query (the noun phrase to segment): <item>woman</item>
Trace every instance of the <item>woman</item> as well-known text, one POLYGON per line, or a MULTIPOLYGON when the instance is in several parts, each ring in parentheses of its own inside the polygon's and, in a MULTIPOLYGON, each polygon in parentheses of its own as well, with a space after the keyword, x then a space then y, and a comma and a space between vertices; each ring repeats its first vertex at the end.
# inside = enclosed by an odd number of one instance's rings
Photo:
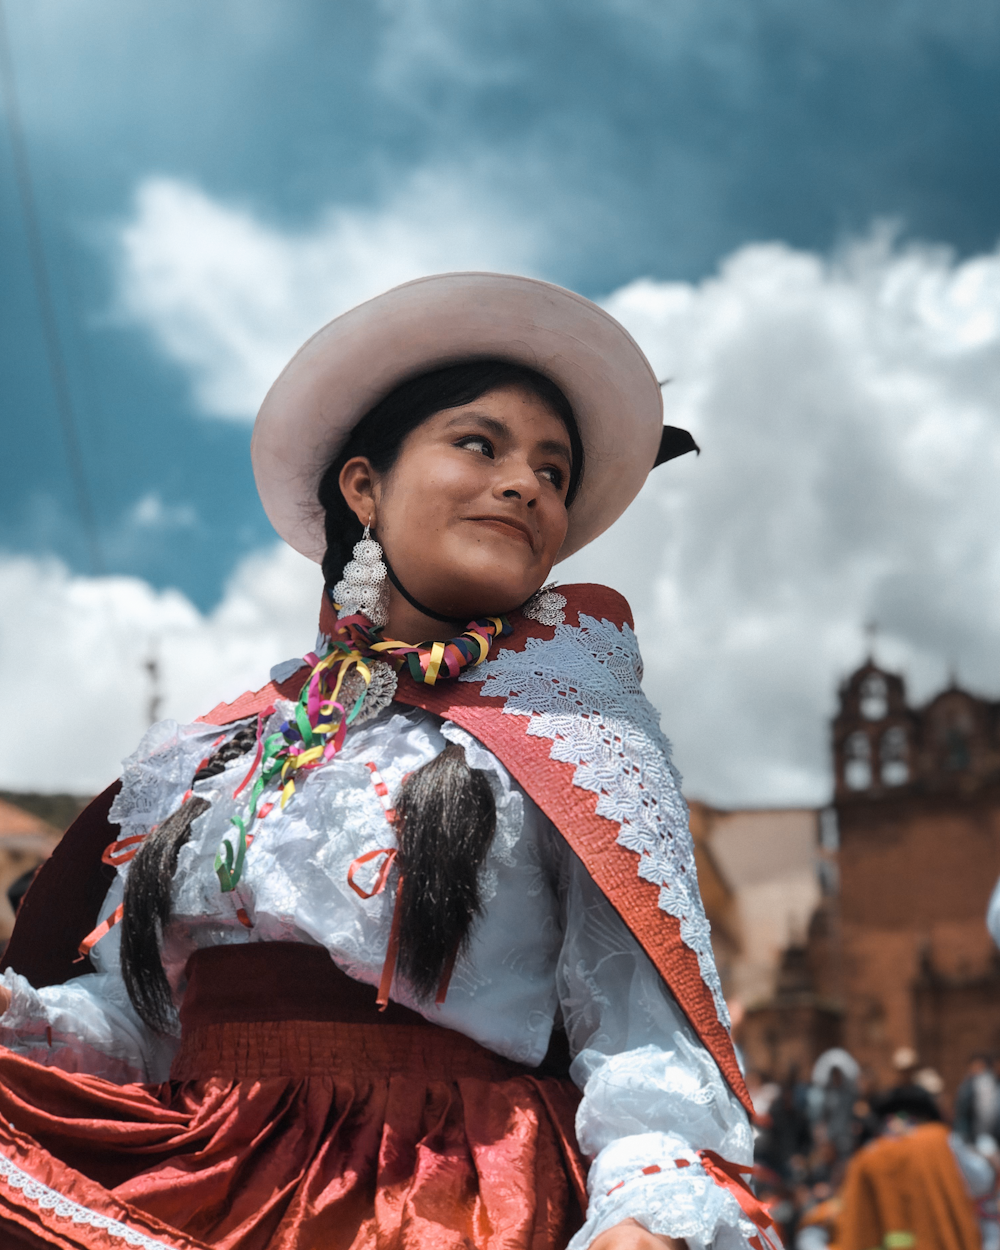
POLYGON ((694 447, 689 435, 663 426, 659 388, 641 352, 615 320, 577 295, 526 278, 475 274, 432 277, 394 290, 330 323, 298 352, 265 399, 253 435, 253 459, 261 500, 280 535, 323 566, 325 588, 316 653, 274 669, 272 684, 189 725, 154 725, 114 786, 75 825, 26 898, 8 954, 0 1008, 0 1223, 13 1244, 263 1247, 564 1247, 605 1250, 757 1246, 768 1221, 740 1177, 752 1157, 746 1095, 735 1060, 697 888, 685 810, 655 714, 640 694, 641 664, 624 601, 601 586, 543 590, 552 566, 605 530, 633 499, 652 465, 694 447), (91 972, 69 964, 67 942, 89 957, 91 972))

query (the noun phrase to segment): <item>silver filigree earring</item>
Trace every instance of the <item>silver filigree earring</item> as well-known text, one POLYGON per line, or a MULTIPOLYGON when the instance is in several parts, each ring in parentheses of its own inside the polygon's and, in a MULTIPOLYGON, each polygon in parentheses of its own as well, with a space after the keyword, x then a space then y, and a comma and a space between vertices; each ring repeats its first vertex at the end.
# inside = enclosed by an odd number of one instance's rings
POLYGON ((536 621, 545 626, 558 626, 565 622, 566 597, 555 590, 556 583, 551 583, 538 590, 525 604, 521 610, 525 617, 536 621))
POLYGON ((350 615, 356 612, 362 612, 375 627, 382 627, 387 623, 388 599, 386 584, 387 572, 380 544, 370 536, 370 523, 365 527, 363 538, 353 547, 353 558, 344 568, 341 580, 334 586, 332 594, 335 603, 340 605, 340 616, 350 615))

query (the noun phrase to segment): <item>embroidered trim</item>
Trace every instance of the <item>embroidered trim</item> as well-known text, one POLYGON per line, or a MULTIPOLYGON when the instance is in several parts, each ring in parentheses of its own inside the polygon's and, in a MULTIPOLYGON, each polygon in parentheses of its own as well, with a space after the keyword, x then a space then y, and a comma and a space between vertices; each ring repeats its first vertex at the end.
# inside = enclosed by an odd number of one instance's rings
POLYGON ((56 1216, 70 1219, 73 1223, 101 1230, 110 1236, 145 1250, 174 1250, 169 1244, 151 1237, 107 1216, 102 1215, 73 1201, 38 1181, 0 1152, 0 1175, 12 1188, 21 1190, 26 1198, 44 1209, 51 1209, 56 1216))
POLYGON ((670 745, 659 726, 659 715, 641 692, 642 662, 633 630, 580 614, 578 627, 560 624, 550 642, 530 636, 522 652, 503 650, 476 671, 462 674, 459 680, 482 682, 481 695, 506 698, 504 713, 531 717, 526 733, 551 740, 550 758, 575 765, 573 784, 598 795, 597 813, 619 824, 618 844, 638 854, 638 875, 660 887, 659 907, 680 922, 681 939, 697 956, 702 979, 713 994, 718 1019, 728 1029, 729 1017, 711 947, 710 928, 700 896, 687 807, 680 790, 680 777, 672 763, 670 745))

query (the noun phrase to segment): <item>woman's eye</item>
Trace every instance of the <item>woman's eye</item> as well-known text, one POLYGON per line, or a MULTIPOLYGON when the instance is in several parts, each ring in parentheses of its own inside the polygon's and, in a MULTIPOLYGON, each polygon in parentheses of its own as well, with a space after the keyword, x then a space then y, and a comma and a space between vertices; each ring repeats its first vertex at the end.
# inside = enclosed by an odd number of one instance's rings
POLYGON ((495 458, 494 448, 489 439, 480 435, 471 435, 457 441, 456 446, 478 451, 483 455, 489 458, 495 458))
POLYGON ((548 478, 557 489, 561 489, 564 481, 564 475, 561 469, 553 466, 547 466, 539 471, 548 478))

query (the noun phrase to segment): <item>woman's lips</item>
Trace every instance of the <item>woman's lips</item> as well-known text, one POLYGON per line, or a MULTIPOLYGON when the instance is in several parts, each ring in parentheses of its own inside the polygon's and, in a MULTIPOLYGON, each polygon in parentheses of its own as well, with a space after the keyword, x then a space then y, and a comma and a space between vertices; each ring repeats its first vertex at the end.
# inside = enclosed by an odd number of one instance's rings
POLYGON ((533 549, 534 545, 533 536, 527 527, 520 522, 511 519, 495 517, 474 517, 468 519, 478 524, 486 525, 509 537, 513 536, 520 539, 533 549))

